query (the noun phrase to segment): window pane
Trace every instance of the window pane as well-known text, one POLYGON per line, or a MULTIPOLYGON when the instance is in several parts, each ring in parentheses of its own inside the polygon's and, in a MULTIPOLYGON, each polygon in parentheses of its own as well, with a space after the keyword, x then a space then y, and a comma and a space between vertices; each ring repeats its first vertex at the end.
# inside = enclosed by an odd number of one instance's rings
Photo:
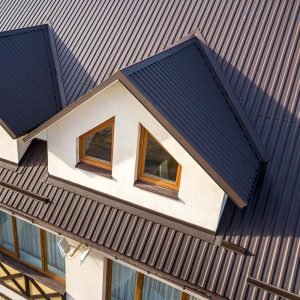
POLYGON ((112 269, 111 292, 111 300, 134 300, 135 287, 136 285, 137 272, 133 270, 115 262, 113 262, 112 269))
POLYGON ((17 232, 18 238, 19 254, 20 258, 24 260, 30 264, 39 268, 42 268, 41 255, 40 231, 40 229, 36 227, 31 224, 18 219, 17 220, 17 232))
POLYGON ((164 150, 162 146, 157 143, 154 138, 148 135, 148 139, 146 153, 145 166, 144 170, 145 174, 152 176, 158 177, 167 180, 175 182, 177 173, 178 165, 175 159, 174 159, 164 150))
POLYGON ((60 239, 60 237, 55 235, 48 232, 46 232, 46 236, 47 254, 48 271, 49 271, 63 278, 65 277, 65 260, 60 253, 57 243, 60 239))
POLYGON ((109 125, 109 126, 94 134, 89 136, 84 139, 85 149, 85 156, 89 156, 94 158, 100 161, 111 162, 112 139, 112 125, 109 125))
POLYGON ((171 300, 169 299, 176 300, 180 300, 181 296, 181 291, 178 290, 159 281, 145 275, 143 285, 142 300, 171 300))
POLYGON ((0 246, 14 253, 14 242, 13 235, 12 218, 11 216, 5 213, 0 211, 0 246))

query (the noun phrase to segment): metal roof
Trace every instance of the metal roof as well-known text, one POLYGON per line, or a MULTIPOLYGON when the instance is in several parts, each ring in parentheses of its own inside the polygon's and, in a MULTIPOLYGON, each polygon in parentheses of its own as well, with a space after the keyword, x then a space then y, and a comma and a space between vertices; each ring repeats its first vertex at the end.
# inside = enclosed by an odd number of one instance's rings
POLYGON ((57 73, 54 61, 54 55, 52 51, 48 25, 42 25, 19 30, 14 30, 0 33, 0 64, 1 68, 0 77, 0 123, 8 132, 14 138, 21 136, 33 129, 61 110, 62 106, 57 73))
POLYGON ((189 152, 189 147, 185 145, 184 140, 193 149, 192 153, 197 161, 238 205, 242 207, 246 205, 252 194, 261 166, 261 161, 252 145, 252 140, 243 128, 238 115, 233 112, 231 102, 215 78, 214 70, 210 68, 202 48, 207 45, 201 45, 197 37, 193 37, 184 42, 150 58, 126 68, 122 71, 132 84, 148 99, 150 108, 153 106, 166 120, 175 129, 178 140, 189 152))
MULTIPOLYGON (((144 261, 167 274, 173 274, 169 280, 180 279, 182 284, 189 282, 230 299, 283 299, 259 287, 248 283, 248 277, 255 278, 267 284, 294 293, 293 298, 300 294, 300 201, 300 154, 299 53, 300 49, 299 12, 299 0, 254 1, 240 1, 189 0, 185 1, 74 1, 74 5, 64 1, 14 1, 2 0, 0 4, 0 31, 14 29, 50 21, 54 29, 55 39, 67 100, 71 102, 119 69, 158 52, 198 27, 213 55, 242 107, 261 138, 271 157, 260 192, 242 211, 229 202, 224 213, 220 230, 226 240, 247 249, 246 254, 241 255, 218 246, 188 238, 179 241, 172 231, 168 231, 168 239, 162 239, 164 233, 152 231, 149 236, 145 226, 147 243, 154 242, 161 255, 160 264, 149 260, 146 252, 144 261)), ((16 179, 20 185, 25 184, 31 188, 37 183, 33 180, 25 180, 29 173, 38 175, 46 163, 42 163, 40 168, 23 168, 22 179, 5 170, 8 180, 16 179)), ((17 208, 31 207, 32 203, 16 195, 6 199, 17 208), (20 207, 16 201, 21 201, 20 207)), ((46 186, 37 184, 36 190, 46 186)), ((53 195, 60 196, 54 191, 60 191, 54 188, 53 195)), ((76 206, 70 206, 72 211, 76 210, 76 206)), ((140 233, 137 228, 137 240, 140 233)))

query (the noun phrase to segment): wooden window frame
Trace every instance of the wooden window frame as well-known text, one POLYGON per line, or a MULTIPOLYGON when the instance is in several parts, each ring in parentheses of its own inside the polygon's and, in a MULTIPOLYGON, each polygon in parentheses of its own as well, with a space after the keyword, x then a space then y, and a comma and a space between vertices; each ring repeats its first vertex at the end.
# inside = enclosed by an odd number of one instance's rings
POLYGON ((5 248, 0 246, 0 251, 5 254, 17 260, 34 270, 44 273, 50 277, 60 282, 65 282, 65 279, 53 273, 48 270, 47 254, 46 235, 46 231, 42 229, 38 228, 40 232, 40 239, 41 255, 41 259, 42 267, 41 269, 35 266, 30 264, 19 256, 19 250, 18 237, 17 228, 16 217, 12 216, 8 214, 12 219, 13 241, 14 239, 14 252, 12 252, 5 248))
POLYGON ((79 137, 79 161, 82 163, 94 166, 103 169, 110 171, 112 171, 113 152, 114 144, 114 133, 115 121, 115 117, 114 117, 110 119, 83 134, 79 137), (84 142, 85 138, 111 125, 112 127, 112 139, 111 158, 111 162, 100 161, 90 156, 86 156, 85 153, 85 146, 84 142))
MULTIPOLYGON (((105 300, 111 300, 111 291, 112 271, 112 266, 113 262, 112 260, 107 258, 106 261, 107 264, 106 269, 106 285, 105 296, 105 300)), ((135 287, 134 300, 142 300, 143 287, 144 279, 145 275, 143 273, 137 272, 137 276, 136 283, 135 287)), ((182 291, 181 292, 181 296, 180 300, 189 300, 190 296, 186 293, 182 291)))
POLYGON ((177 161, 161 144, 150 132, 141 125, 140 126, 140 135, 139 154, 138 167, 137 176, 138 180, 145 182, 162 187, 168 189, 178 192, 179 190, 181 175, 182 168, 181 166, 177 161), (157 178, 153 176, 146 175, 144 171, 145 167, 147 144, 149 136, 150 136, 169 154, 178 164, 176 179, 174 183, 170 181, 158 178, 157 178))

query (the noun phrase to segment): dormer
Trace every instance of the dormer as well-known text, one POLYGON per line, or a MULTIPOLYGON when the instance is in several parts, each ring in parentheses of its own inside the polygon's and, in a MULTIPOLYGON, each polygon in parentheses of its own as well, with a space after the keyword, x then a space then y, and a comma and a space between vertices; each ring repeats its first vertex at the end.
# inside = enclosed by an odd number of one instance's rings
POLYGON ((213 233, 216 231, 227 196, 241 208, 247 205, 253 193, 262 164, 266 160, 264 150, 254 131, 214 63, 201 37, 195 36, 161 53, 116 73, 116 74, 25 137, 25 142, 46 130, 48 138, 48 165, 49 177, 78 185, 129 204, 153 211, 167 218, 176 219, 213 233))
POLYGON ((0 77, 0 162, 17 166, 30 143, 22 140, 24 136, 61 110, 63 106, 63 93, 61 87, 59 70, 57 62, 50 29, 49 25, 41 25, 32 27, 4 32, 0 32, 0 67, 1 65, 0 77))

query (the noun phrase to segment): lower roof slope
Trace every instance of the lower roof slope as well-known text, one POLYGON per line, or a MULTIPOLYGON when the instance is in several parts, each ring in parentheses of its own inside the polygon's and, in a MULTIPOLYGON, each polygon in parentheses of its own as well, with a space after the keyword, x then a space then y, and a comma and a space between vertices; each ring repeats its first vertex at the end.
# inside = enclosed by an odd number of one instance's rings
MULTIPOLYGON (((179 142, 185 140, 193 149, 194 158, 234 201, 244 206, 250 198, 261 166, 261 161, 253 148, 251 139, 239 121, 239 116, 233 112, 231 101, 217 82, 213 71, 204 55, 202 47, 197 37, 192 38, 155 56, 129 67, 125 68, 123 72, 131 82, 163 116, 176 132, 179 142)), ((189 147, 182 142, 185 148, 189 147)))
POLYGON ((0 123, 8 132, 14 138, 19 137, 30 131, 48 119, 59 111, 62 107, 56 68, 54 62, 54 58, 52 50, 48 25, 41 25, 24 29, 4 32, 0 32, 0 64, 1 68, 0 77, 0 123))

